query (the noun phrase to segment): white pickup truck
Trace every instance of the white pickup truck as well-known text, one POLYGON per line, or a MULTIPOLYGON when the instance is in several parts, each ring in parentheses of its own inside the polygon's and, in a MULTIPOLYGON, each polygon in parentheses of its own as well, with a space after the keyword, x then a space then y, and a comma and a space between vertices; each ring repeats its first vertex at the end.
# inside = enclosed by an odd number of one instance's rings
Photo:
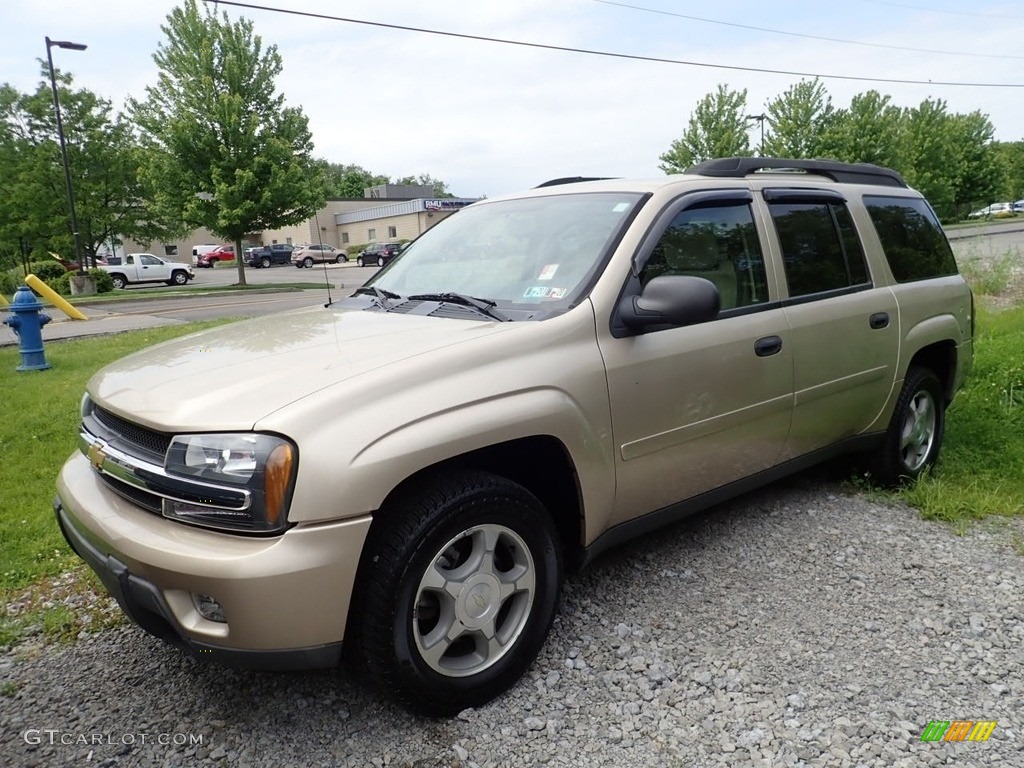
POLYGON ((107 257, 107 265, 98 267, 110 274, 114 283, 114 287, 120 289, 131 283, 164 282, 170 285, 184 285, 195 276, 191 266, 183 263, 166 260, 149 253, 133 253, 122 256, 107 257))

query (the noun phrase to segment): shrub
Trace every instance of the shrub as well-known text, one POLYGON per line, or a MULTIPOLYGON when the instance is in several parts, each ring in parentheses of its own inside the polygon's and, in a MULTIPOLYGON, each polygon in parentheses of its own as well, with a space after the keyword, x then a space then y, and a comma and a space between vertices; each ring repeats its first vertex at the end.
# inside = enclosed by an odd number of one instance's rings
POLYGON ((16 269, 10 271, 0 272, 0 294, 8 298, 12 297, 21 283, 20 274, 16 269))
POLYGON ((51 281, 46 281, 49 287, 63 295, 70 295, 70 280, 72 276, 72 272, 65 271, 61 276, 51 281))
POLYGON ((58 279, 68 271, 59 262, 53 261, 46 261, 44 262, 32 262, 30 266, 31 272, 36 275, 39 279, 48 284, 58 279))
POLYGON ((109 273, 101 269, 95 268, 89 270, 89 274, 93 276, 96 281, 97 293, 105 293, 114 291, 113 279, 109 273))

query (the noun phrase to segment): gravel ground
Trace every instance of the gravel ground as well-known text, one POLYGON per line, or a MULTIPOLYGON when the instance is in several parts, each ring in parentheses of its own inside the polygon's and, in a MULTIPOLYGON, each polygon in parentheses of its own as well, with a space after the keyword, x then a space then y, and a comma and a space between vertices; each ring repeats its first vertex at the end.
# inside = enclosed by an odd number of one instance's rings
POLYGON ((537 663, 513 691, 489 705, 448 720, 417 719, 352 681, 346 672, 255 674, 200 664, 131 628, 102 632, 66 648, 45 648, 0 656, 0 764, 14 766, 457 766, 985 766, 1024 766, 1024 565, 1021 521, 981 525, 963 537, 904 508, 888 506, 807 475, 762 491, 606 555, 566 585, 561 614, 537 663), (983 743, 925 743, 919 737, 929 720, 998 720, 990 739, 983 743))

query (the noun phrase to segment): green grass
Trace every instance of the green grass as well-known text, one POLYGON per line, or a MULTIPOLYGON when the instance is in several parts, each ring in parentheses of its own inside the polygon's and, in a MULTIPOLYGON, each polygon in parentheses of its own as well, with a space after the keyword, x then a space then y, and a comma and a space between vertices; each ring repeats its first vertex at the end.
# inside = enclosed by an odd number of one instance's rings
POLYGON ((986 249, 978 244, 972 244, 958 256, 957 260, 961 273, 970 284, 976 295, 997 297, 1009 293, 1019 293, 1019 285, 1024 279, 1021 274, 1024 269, 1024 251, 1018 246, 1012 246, 1000 252, 995 252, 990 248, 986 249))
POLYGON ((965 387, 957 396, 947 413, 946 433, 940 462, 935 471, 915 485, 900 492, 902 499, 922 510, 923 516, 962 524, 991 515, 1024 516, 1024 307, 1018 306, 1009 310, 998 312, 979 309, 976 334, 974 367, 965 387))
MULTIPOLYGON (((71 569, 85 572, 77 558, 72 555, 54 521, 51 503, 55 493, 55 479, 64 460, 75 450, 80 401, 88 378, 102 366, 138 349, 196 330, 228 322, 219 320, 47 344, 47 360, 53 367, 47 371, 16 372, 20 359, 17 347, 0 347, 0 383, 4 416, 0 422, 0 497, 0 599, 2 609, 15 600, 21 605, 16 616, 0 610, 0 646, 5 645, 25 627, 40 623, 44 636, 62 635, 66 617, 47 618, 55 606, 43 606, 44 599, 32 591, 71 569)), ((82 588, 82 579, 76 579, 78 586, 65 586, 65 592, 82 588)))

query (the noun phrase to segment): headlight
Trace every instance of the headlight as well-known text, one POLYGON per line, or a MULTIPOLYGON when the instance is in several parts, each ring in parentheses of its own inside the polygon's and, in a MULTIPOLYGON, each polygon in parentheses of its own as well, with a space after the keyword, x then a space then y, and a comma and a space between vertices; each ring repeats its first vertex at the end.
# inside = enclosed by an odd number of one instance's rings
POLYGON ((166 454, 165 469, 169 475, 191 478, 222 489, 227 493, 219 494, 212 487, 210 497, 192 501, 164 499, 163 514, 167 517, 206 526, 262 533, 278 532, 286 527, 287 515, 295 472, 297 452, 291 443, 279 437, 263 434, 243 433, 239 434, 204 434, 178 435, 173 438, 166 454), (233 503, 221 503, 227 499, 235 499, 233 503), (246 492, 241 494, 231 488, 246 492))

